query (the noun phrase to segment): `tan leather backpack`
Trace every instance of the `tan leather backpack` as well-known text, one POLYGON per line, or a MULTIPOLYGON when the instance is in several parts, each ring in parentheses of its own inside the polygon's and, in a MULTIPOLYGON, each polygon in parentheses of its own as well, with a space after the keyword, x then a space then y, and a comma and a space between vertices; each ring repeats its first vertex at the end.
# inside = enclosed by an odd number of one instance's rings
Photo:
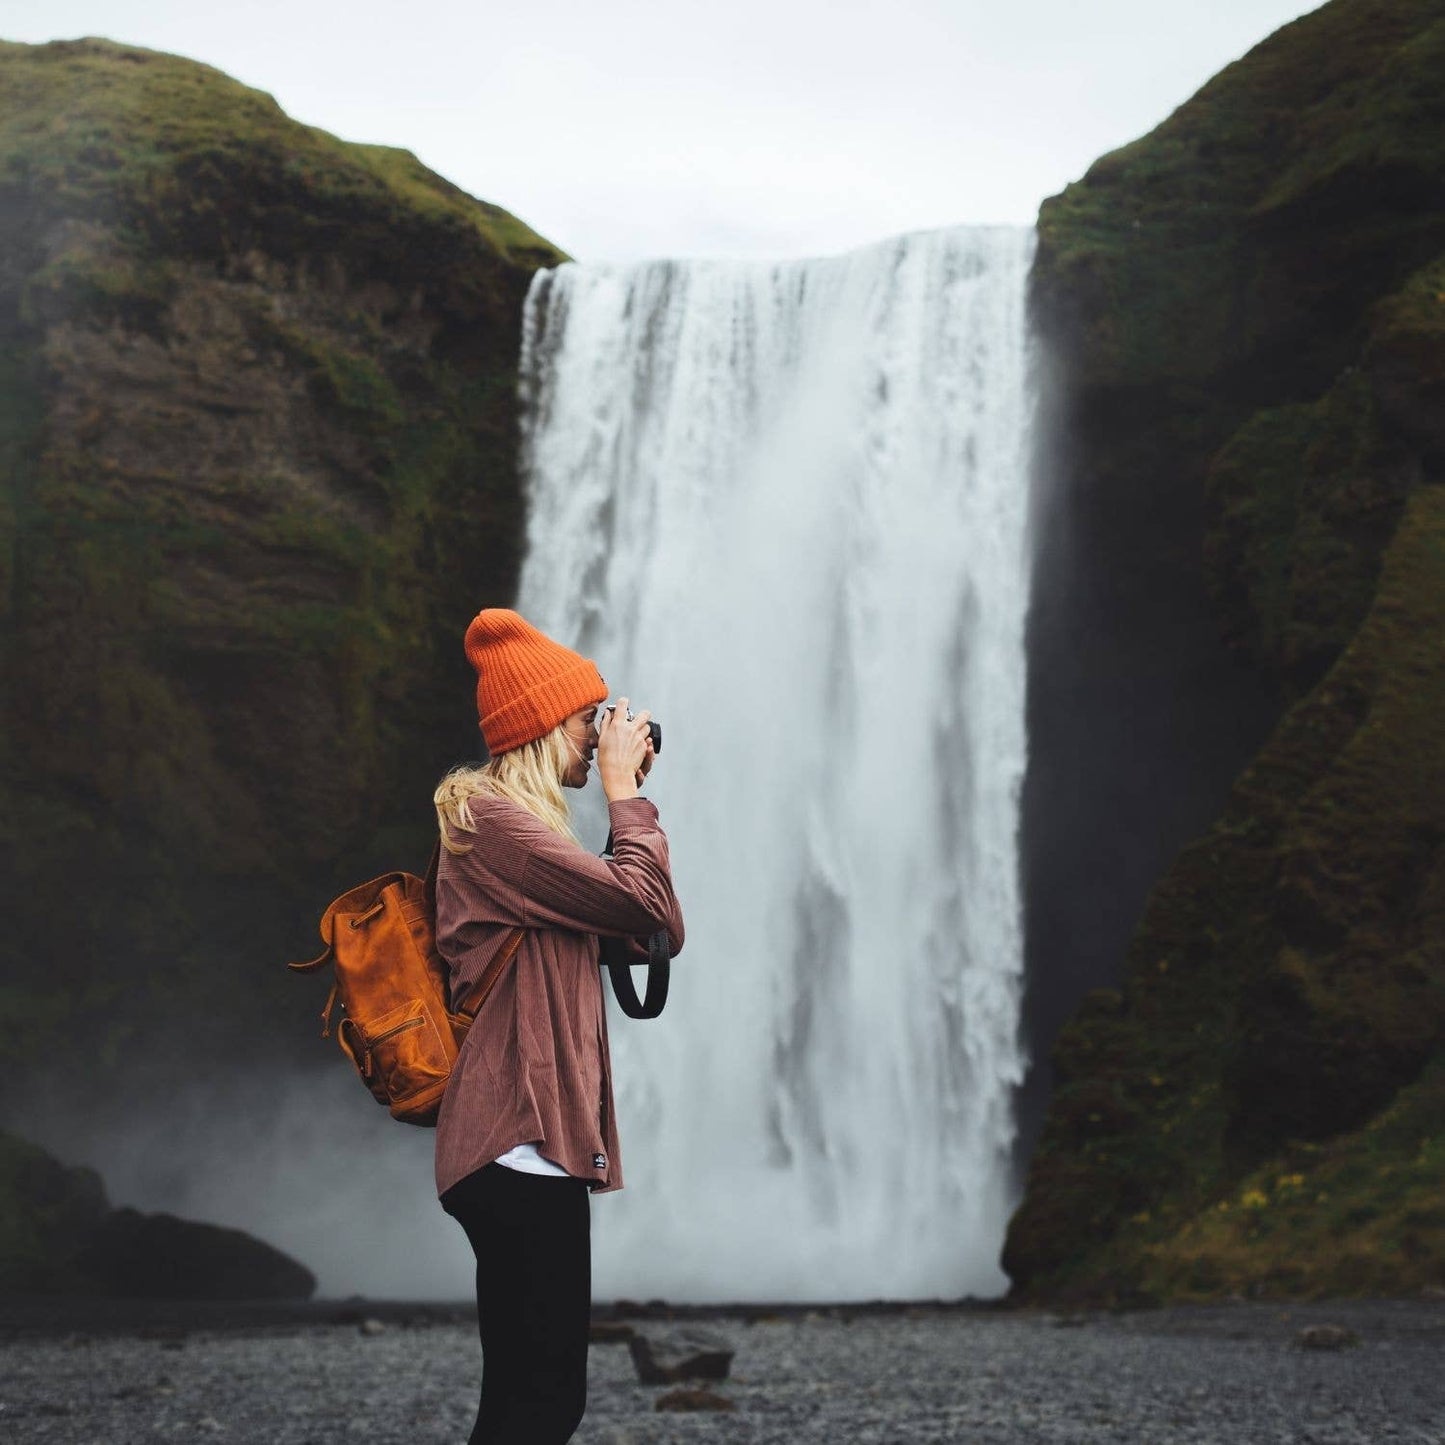
POLYGON ((449 969, 435 945, 435 881, 438 851, 435 847, 425 880, 403 871, 390 872, 347 891, 328 906, 319 922, 325 949, 316 959, 287 965, 293 972, 310 973, 331 962, 336 977, 322 1013, 322 1038, 329 1037, 331 1013, 339 1000, 343 1014, 335 1037, 374 1097, 400 1121, 432 1127, 455 1060, 471 1024, 522 941, 523 930, 515 930, 479 980, 469 1009, 453 1008, 449 995, 449 969))

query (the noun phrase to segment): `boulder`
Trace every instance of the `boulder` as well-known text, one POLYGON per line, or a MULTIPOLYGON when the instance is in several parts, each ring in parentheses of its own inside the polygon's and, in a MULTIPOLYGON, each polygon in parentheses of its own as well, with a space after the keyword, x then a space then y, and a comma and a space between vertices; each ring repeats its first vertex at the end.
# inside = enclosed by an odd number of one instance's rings
POLYGON ((145 1214, 126 1207, 112 1212, 100 1224, 75 1259, 75 1265, 99 1293, 134 1298, 171 1299, 308 1299, 317 1287, 314 1274, 289 1256, 240 1230, 180 1219, 167 1213, 145 1214))
POLYGON ((712 1332, 692 1327, 651 1327, 635 1326, 628 1344, 640 1381, 645 1384, 669 1384, 692 1378, 720 1380, 727 1378, 734 1350, 726 1339, 712 1332))
POLYGON ((317 1280, 302 1264, 240 1230, 184 1220, 169 1214, 144 1215, 131 1208, 111 1210, 100 1175, 88 1168, 66 1166, 35 1144, 0 1131, 0 1292, 95 1294, 139 1298, 202 1299, 308 1299, 317 1280))
POLYGON ((92 1169, 66 1166, 32 1143, 0 1132, 0 1292, 48 1292, 81 1286, 73 1261, 77 1251, 104 1218, 109 1208, 101 1178, 92 1169))

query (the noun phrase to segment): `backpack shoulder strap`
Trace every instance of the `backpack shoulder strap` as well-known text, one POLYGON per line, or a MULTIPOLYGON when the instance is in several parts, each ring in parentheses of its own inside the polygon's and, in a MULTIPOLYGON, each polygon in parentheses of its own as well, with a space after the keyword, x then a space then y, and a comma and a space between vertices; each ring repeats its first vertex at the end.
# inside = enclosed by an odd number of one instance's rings
MULTIPOLYGON (((514 957, 527 931, 518 927, 507 939, 498 953, 488 965, 472 991, 472 1007, 455 1007, 450 1011, 468 1027, 475 1019, 504 971, 514 957)), ((424 880, 426 906, 435 930, 436 908, 436 891, 441 849, 439 837, 434 843, 424 880)))
POLYGON ((460 1007, 452 1011, 469 1026, 475 1019, 506 968, 512 961, 526 933, 525 929, 514 930, 492 961, 487 966, 472 992, 474 1002, 470 1008, 460 1007))
POLYGON ((441 848, 440 837, 434 842, 424 879, 424 889, 425 903, 429 914, 434 921, 436 912, 436 892, 441 848))

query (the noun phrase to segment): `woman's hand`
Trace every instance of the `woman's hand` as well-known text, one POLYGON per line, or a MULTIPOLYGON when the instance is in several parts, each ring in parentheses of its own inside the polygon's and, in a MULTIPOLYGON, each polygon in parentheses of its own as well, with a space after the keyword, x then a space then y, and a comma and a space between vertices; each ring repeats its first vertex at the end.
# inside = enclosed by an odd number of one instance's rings
POLYGON ((640 780, 651 767, 652 751, 647 724, 651 714, 645 710, 629 720, 627 716, 628 700, 621 696, 613 710, 603 712, 598 728, 596 759, 603 790, 609 802, 636 796, 640 780))

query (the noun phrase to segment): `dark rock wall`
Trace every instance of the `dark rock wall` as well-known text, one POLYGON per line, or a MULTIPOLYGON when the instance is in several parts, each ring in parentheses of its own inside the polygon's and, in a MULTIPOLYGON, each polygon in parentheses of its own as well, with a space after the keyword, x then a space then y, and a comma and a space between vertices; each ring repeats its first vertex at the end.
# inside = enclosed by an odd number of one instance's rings
MULTIPOLYGON (((1030 761, 1021 805, 1027 987, 1023 1025, 1033 1061, 1020 1103, 1019 1156, 1026 1161, 1036 1142, 1054 1080, 1048 1049, 1089 989, 1117 982, 1123 952, 1151 888, 1184 844, 1216 816, 1233 778, 1263 739, 1279 707, 1273 679, 1227 649, 1203 581, 1203 468, 1182 458, 1166 435, 1143 435, 1162 403, 1143 401, 1120 408, 1055 369, 1044 380, 1046 410, 1038 432, 1049 448, 1038 457, 1035 580, 1028 630, 1028 728, 1030 761)), ((1043 302, 1035 295, 1040 328, 1050 329, 1043 302)))
POLYGON ((1437 0, 1336 0, 1257 46, 1141 141, 1103 158, 1042 211, 1032 302, 1050 360, 1056 452, 1044 460, 1039 580, 1031 636, 1030 722, 1033 763, 1025 810, 1032 1029, 1043 1044, 1085 987, 1097 984, 1052 1048, 1053 1093, 1004 1256, 1019 1293, 1137 1298, 1155 1294, 1415 1288, 1445 1271, 1445 1215, 1425 1203, 1445 1186, 1437 1059, 1445 1042, 1445 935, 1439 915, 1445 834, 1445 553, 1441 552, 1445 335, 1445 8, 1437 0))
POLYGON ((387 866, 423 866, 431 832, 430 790, 446 765, 477 752, 470 679, 459 636, 476 607, 508 601, 516 584, 522 517, 515 468, 515 374, 522 299, 533 270, 564 258, 514 218, 455 189, 404 152, 347 144, 288 119, 271 100, 200 64, 100 41, 0 47, 0 873, 8 885, 1 1008, 19 1077, 41 1070, 84 1091, 290 1047, 311 1028, 283 961, 312 950, 316 915, 333 892, 387 866))

